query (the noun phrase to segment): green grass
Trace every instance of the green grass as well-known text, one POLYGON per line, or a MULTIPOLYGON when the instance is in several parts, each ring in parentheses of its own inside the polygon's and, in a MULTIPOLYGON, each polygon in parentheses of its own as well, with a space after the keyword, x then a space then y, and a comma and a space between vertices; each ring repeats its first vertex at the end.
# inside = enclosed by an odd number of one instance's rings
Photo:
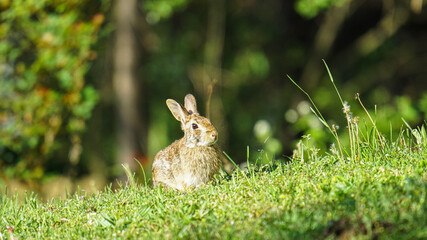
MULTIPOLYGON (((366 112, 371 120, 370 126, 360 127, 358 122, 346 108, 346 103, 341 100, 347 121, 348 143, 343 143, 334 125, 330 126, 315 105, 313 111, 332 134, 336 142, 329 152, 321 153, 310 142, 310 136, 305 136, 297 145, 293 155, 286 163, 271 159, 269 164, 261 166, 250 164, 246 171, 237 170, 230 176, 224 173, 212 183, 197 190, 186 193, 160 188, 152 188, 136 182, 128 168, 124 167, 129 179, 129 184, 114 191, 109 188, 96 194, 89 194, 82 190, 64 199, 54 199, 45 203, 30 193, 22 200, 11 196, 5 191, 0 193, 0 240, 16 238, 23 239, 190 239, 374 239, 427 239, 427 136, 425 128, 412 129, 408 126, 396 139, 387 139, 379 133, 370 115, 366 112)), ((269 154, 261 151, 264 156, 269 154)))
POLYGON ((342 159, 340 153, 321 156, 311 148, 294 153, 296 159, 285 164, 277 162, 264 166, 252 166, 248 172, 237 171, 231 176, 220 176, 215 183, 195 191, 184 193, 139 185, 126 187, 113 191, 108 188, 97 194, 86 194, 82 191, 63 200, 58 199, 45 202, 38 200, 36 196, 30 194, 22 201, 7 196, 4 192, 0 198, 0 226, 1 238, 7 239, 11 236, 21 239, 33 238, 38 239, 80 238, 93 239, 132 238, 151 239, 155 238, 214 239, 294 239, 331 238, 348 236, 370 239, 375 237, 401 239, 427 238, 427 205, 426 201, 427 187, 426 181, 427 151, 425 147, 426 139, 421 137, 419 146, 409 130, 397 141, 387 144, 384 153, 373 151, 372 146, 365 143, 360 150, 361 160, 342 159), (302 162, 301 155, 305 155, 302 162))

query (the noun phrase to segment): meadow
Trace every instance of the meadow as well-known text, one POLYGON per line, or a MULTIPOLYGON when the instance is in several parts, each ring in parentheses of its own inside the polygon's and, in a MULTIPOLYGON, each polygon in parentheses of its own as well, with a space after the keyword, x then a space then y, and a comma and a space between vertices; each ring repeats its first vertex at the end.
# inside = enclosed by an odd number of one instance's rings
POLYGON ((246 168, 237 166, 233 173, 222 172, 213 182, 199 189, 185 193, 160 187, 152 188, 147 179, 142 183, 137 181, 132 173, 128 172, 128 182, 117 189, 106 188, 99 193, 88 193, 83 189, 62 199, 40 200, 36 195, 29 193, 21 201, 18 196, 11 197, 6 188, 0 197, 0 239, 205 239, 427 239, 427 205, 426 201, 427 187, 427 134, 424 126, 413 129, 409 126, 405 127, 398 136, 385 136, 377 130, 374 120, 365 127, 346 109, 346 103, 342 102, 347 121, 348 138, 344 141, 338 134, 334 126, 327 123, 314 103, 313 112, 337 140, 328 151, 322 152, 310 143, 310 136, 304 136, 296 146, 294 153, 287 161, 279 161, 260 149, 258 156, 250 156, 248 147, 246 168), (257 163, 260 155, 270 160, 267 164, 257 163))
POLYGON ((197 190, 186 193, 160 188, 152 188, 130 181, 128 185, 114 191, 109 188, 96 194, 87 194, 82 190, 64 199, 53 199, 44 203, 35 196, 29 193, 22 202, 3 193, 0 199, 0 239, 135 239, 311 239, 315 238, 346 239, 353 237, 364 239, 422 239, 427 237, 427 208, 426 199, 427 189, 425 131, 423 131, 422 146, 411 148, 399 141, 387 143, 385 152, 374 151, 369 145, 361 149, 362 159, 342 159, 339 154, 328 154, 324 156, 313 154, 312 149, 296 152, 297 159, 286 163, 276 162, 263 166, 251 166, 245 171, 236 171, 230 176, 224 174, 216 179, 214 183, 197 190))

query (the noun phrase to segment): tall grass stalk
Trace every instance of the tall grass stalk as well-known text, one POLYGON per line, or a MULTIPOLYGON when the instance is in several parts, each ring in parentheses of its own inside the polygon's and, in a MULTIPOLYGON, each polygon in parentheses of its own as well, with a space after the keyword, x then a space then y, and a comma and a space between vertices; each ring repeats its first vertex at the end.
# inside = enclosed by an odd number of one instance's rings
POLYGON ((385 149, 385 145, 382 139, 382 137, 375 123, 367 110, 363 104, 358 93, 357 93, 355 97, 358 101, 366 113, 372 124, 377 134, 379 140, 381 144, 382 150, 384 151, 385 149))
POLYGON ((353 118, 351 115, 350 107, 347 102, 343 101, 343 100, 337 87, 334 81, 333 77, 329 68, 325 60, 323 59, 322 59, 327 71, 331 82, 336 92, 343 107, 343 111, 346 116, 348 132, 349 132, 350 150, 350 157, 352 160, 356 160, 352 158, 356 156, 356 149, 355 138, 353 128, 353 118))
POLYGON ((291 82, 303 92, 308 98, 311 103, 315 109, 314 111, 312 108, 310 108, 311 110, 319 120, 331 133, 334 137, 338 144, 342 160, 344 157, 342 150, 340 141, 338 135, 337 135, 335 130, 328 124, 323 116, 319 110, 309 94, 301 87, 288 75, 287 76, 291 82))
MULTIPOLYGON (((350 109, 350 105, 345 101, 343 99, 335 83, 334 79, 328 66, 325 60, 322 60, 328 73, 328 75, 341 104, 344 113, 346 118, 349 137, 350 153, 348 153, 341 143, 339 136, 337 132, 335 125, 330 126, 325 119, 309 94, 301 87, 288 75, 287 76, 293 84, 299 88, 308 98, 314 108, 310 108, 311 110, 323 125, 326 126, 336 141, 340 152, 341 158, 344 159, 344 151, 351 160, 359 160, 361 157, 361 142, 359 134, 358 117, 353 117, 350 109)), ((382 152, 384 152, 385 148, 385 144, 381 135, 377 127, 375 122, 363 104, 360 98, 359 94, 356 94, 356 99, 360 104, 366 113, 371 122, 377 136, 373 138, 375 146, 378 146, 377 142, 377 138, 380 143, 382 152)))

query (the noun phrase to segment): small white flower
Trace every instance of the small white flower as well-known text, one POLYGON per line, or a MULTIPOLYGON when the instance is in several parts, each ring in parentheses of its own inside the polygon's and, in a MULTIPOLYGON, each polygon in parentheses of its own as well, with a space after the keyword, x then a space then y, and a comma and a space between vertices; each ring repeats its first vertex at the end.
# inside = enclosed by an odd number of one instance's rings
POLYGON ((343 104, 343 111, 345 114, 349 114, 350 112, 350 106, 347 101, 344 101, 343 104))

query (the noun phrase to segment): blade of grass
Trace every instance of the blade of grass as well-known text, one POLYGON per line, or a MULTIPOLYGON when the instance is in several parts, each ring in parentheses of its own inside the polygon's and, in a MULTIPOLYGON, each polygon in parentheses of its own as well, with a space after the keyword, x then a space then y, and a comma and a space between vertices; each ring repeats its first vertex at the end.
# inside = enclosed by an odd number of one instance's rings
POLYGON ((145 171, 141 163, 135 158, 134 159, 139 165, 143 174, 145 186, 148 186, 148 182, 147 180, 145 171))
POLYGON ((321 113, 318 109, 316 105, 309 94, 303 89, 288 75, 287 76, 293 84, 301 90, 308 98, 311 103, 314 107, 317 113, 318 118, 322 120, 321 122, 328 128, 331 133, 333 133, 332 130, 328 124, 327 124, 325 119, 321 113))
POLYGON ((325 60, 323 58, 322 60, 325 66, 328 73, 330 79, 340 100, 341 103, 344 107, 344 102, 334 82, 334 81, 333 77, 325 60))
POLYGON ((313 106, 315 110, 315 111, 311 108, 312 111, 321 122, 321 123, 325 125, 332 135, 333 135, 337 142, 339 147, 342 159, 344 159, 344 158, 341 147, 340 141, 336 134, 335 134, 333 130, 326 121, 325 119, 319 110, 309 94, 301 87, 288 75, 287 76, 290 81, 306 95, 313 106))
POLYGON ((405 121, 403 117, 401 118, 402 120, 406 125, 410 131, 412 135, 415 139, 417 143, 417 145, 422 145, 423 140, 422 136, 421 131, 418 127, 418 129, 412 129, 409 124, 405 121))
POLYGON ((249 179, 243 172, 240 168, 231 158, 227 153, 223 152, 223 153, 228 159, 244 177, 245 177, 248 181, 249 179))
POLYGON ((348 104, 344 102, 334 81, 333 77, 329 68, 325 60, 323 59, 322 59, 327 71, 332 84, 338 96, 343 107, 347 122, 349 134, 350 147, 351 153, 350 155, 352 159, 355 155, 355 148, 352 136, 353 135, 351 130, 352 128, 352 118, 350 114, 350 108, 348 104))
POLYGON ((121 164, 123 168, 128 179, 128 182, 131 187, 136 187, 136 184, 133 174, 132 174, 130 169, 128 165, 126 164, 121 164))
POLYGON ((363 104, 358 93, 357 93, 355 98, 357 99, 355 100, 358 100, 360 104, 366 113, 372 124, 377 134, 379 140, 381 144, 382 149, 383 151, 385 150, 385 146, 383 140, 382 142, 382 138, 377 127, 376 126, 376 125, 369 113, 363 104))

